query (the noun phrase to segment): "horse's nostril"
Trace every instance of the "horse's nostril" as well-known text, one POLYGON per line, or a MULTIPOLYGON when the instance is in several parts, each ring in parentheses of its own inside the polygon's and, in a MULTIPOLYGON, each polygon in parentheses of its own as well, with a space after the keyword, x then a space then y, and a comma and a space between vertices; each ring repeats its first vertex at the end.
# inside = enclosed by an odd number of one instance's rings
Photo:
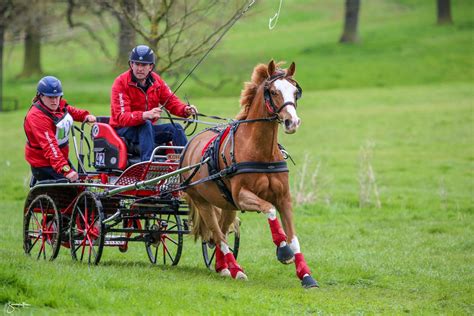
POLYGON ((290 127, 291 123, 292 122, 288 119, 284 121, 285 127, 288 128, 290 127))

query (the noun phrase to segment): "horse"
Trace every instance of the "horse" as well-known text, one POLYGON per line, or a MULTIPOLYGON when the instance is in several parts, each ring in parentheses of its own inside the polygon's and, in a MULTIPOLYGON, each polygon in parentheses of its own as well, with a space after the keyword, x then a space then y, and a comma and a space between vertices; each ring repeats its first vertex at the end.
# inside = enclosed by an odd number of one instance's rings
POLYGON ((246 82, 242 91, 240 101, 241 109, 235 120, 223 130, 207 129, 190 139, 181 157, 181 167, 192 165, 203 161, 204 157, 209 157, 208 168, 204 167, 182 174, 182 180, 188 185, 184 191, 190 210, 190 219, 195 240, 199 238, 216 245, 215 269, 221 276, 229 276, 235 279, 247 279, 247 275, 237 262, 226 241, 226 235, 237 220, 237 210, 262 212, 267 217, 273 241, 277 249, 277 259, 284 264, 295 263, 297 276, 305 288, 320 287, 313 277, 301 251, 293 221, 293 212, 288 179, 288 169, 277 140, 279 124, 283 125, 285 133, 294 134, 302 122, 296 113, 297 101, 302 96, 302 90, 294 78, 295 68, 294 62, 286 69, 280 68, 281 63, 276 63, 272 60, 267 64, 259 64, 254 68, 250 82, 246 82), (283 227, 278 220, 277 211, 279 212, 283 227))

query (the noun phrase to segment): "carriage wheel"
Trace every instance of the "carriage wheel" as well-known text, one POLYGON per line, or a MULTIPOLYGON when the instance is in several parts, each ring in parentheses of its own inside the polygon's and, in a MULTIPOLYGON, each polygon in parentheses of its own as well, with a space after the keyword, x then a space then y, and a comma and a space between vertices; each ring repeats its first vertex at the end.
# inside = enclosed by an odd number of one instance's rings
POLYGON ((70 225, 70 232, 71 254, 73 259, 83 261, 85 257, 88 263, 99 264, 104 245, 105 231, 103 221, 104 216, 101 202, 94 193, 86 191, 79 195, 73 208, 70 225))
POLYGON ((37 259, 44 258, 42 259, 54 260, 57 256, 59 252, 61 241, 61 215, 52 199, 47 195, 42 194, 36 197, 29 205, 24 217, 24 240, 23 245, 25 253, 29 255, 37 252, 37 259))
MULTIPOLYGON (((230 231, 227 235, 227 240, 229 247, 233 254, 236 260, 238 255, 240 242, 240 221, 238 221, 235 231, 230 231)), ((207 268, 211 269, 214 262, 215 257, 216 247, 214 243, 203 241, 202 244, 202 250, 204 261, 207 268)))
POLYGON ((169 214, 145 220, 145 229, 150 230, 150 234, 146 237, 145 246, 150 262, 154 264, 161 262, 165 265, 168 264, 177 265, 181 256, 183 245, 183 231, 181 219, 179 215, 169 214), (178 233, 162 233, 166 230, 176 232, 178 233), (159 257, 163 257, 160 261, 159 257))

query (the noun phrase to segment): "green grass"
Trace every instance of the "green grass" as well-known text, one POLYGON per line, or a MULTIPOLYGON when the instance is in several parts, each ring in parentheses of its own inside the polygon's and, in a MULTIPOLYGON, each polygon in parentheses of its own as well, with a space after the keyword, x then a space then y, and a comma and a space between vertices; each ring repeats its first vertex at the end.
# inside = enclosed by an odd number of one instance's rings
MULTIPOLYGON (((342 1, 285 1, 279 22, 273 31, 268 31, 267 24, 277 6, 269 2, 258 4, 250 16, 238 23, 215 53, 198 69, 198 76, 211 81, 231 73, 233 79, 221 91, 209 92, 190 80, 180 92, 190 94, 203 113, 231 117, 237 112, 239 91, 257 62, 267 62, 271 57, 297 61, 297 78, 305 91, 297 110, 303 122, 296 135, 281 135, 280 141, 291 153, 298 165, 290 165, 292 186, 298 181, 305 154, 310 155, 309 172, 320 164, 318 188, 307 187, 308 192, 316 189, 324 198, 313 204, 297 206, 295 210, 296 229, 306 258, 321 286, 318 290, 304 291, 299 284, 293 266, 283 266, 277 262, 266 221, 262 214, 242 213, 242 236, 239 260, 249 277, 249 282, 225 281, 204 267, 199 245, 186 235, 181 261, 177 267, 150 266, 143 244, 133 244, 125 255, 114 248, 107 248, 98 267, 72 263, 67 249, 63 248, 55 262, 39 262, 22 254, 22 204, 28 192, 29 169, 23 157, 24 133, 21 127, 27 105, 33 94, 37 79, 12 80, 20 68, 21 48, 14 50, 7 64, 6 95, 19 97, 23 107, 21 111, 0 113, 0 304, 25 302, 32 305, 23 313, 42 314, 294 314, 474 314, 474 134, 473 49, 472 44, 473 6, 470 1, 452 1, 455 25, 446 27, 435 26, 435 1, 363 1, 361 15, 361 44, 348 46, 337 45, 341 29, 342 1), (383 208, 359 208, 359 150, 368 140, 374 143, 372 163, 383 208), (230 61, 226 67, 218 67, 225 58, 230 61)), ((93 63, 94 54, 75 42, 63 44, 72 54, 68 60, 58 59, 51 44, 45 45, 44 67, 62 79, 68 100, 99 115, 109 113, 108 96, 111 83, 116 74, 110 71, 111 65, 102 57, 93 63)))

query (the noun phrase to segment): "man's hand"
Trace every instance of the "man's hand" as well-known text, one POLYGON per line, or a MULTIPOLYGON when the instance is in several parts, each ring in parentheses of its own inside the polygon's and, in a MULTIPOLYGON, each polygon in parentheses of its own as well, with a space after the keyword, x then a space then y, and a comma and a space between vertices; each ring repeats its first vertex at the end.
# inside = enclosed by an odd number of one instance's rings
POLYGON ((147 111, 143 112, 142 116, 144 120, 152 120, 160 118, 162 111, 162 107, 157 107, 147 111))
POLYGON ((185 112, 186 116, 190 116, 190 115, 194 114, 194 115, 198 113, 198 112, 197 108, 193 105, 188 105, 187 107, 186 105, 185 112))
POLYGON ((66 175, 65 176, 70 182, 74 182, 78 180, 79 176, 77 172, 73 170, 66 175))
POLYGON ((90 114, 86 116, 84 121, 89 123, 93 123, 96 122, 96 117, 93 115, 90 114))

